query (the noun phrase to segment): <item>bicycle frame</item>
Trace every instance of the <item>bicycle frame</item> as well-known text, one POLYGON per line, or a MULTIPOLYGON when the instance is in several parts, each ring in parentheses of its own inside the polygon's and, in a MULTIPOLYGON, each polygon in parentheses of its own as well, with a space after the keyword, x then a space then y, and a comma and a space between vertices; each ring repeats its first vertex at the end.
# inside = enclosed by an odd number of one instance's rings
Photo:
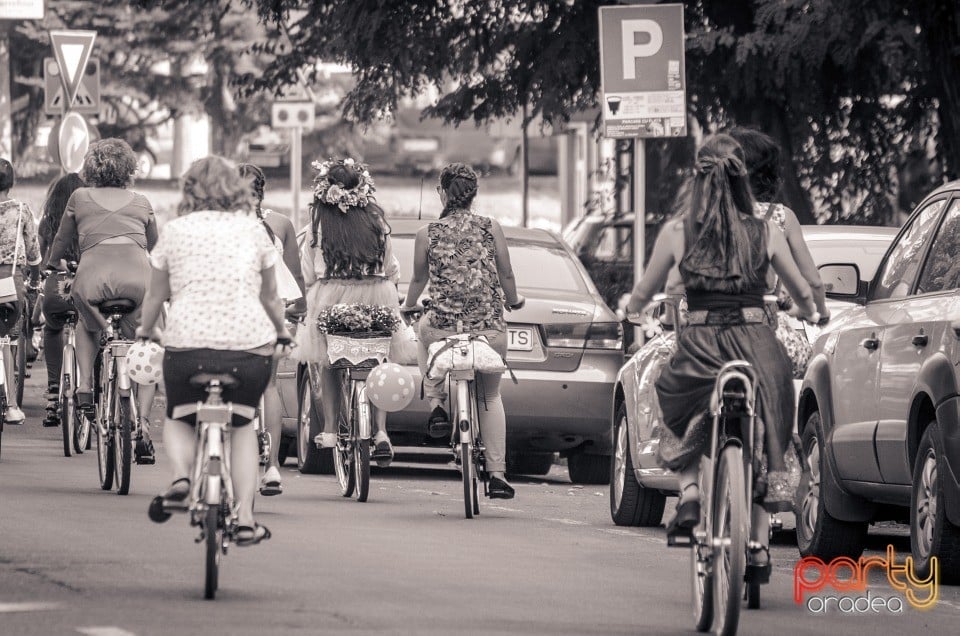
MULTIPOLYGON (((743 450, 746 491, 746 501, 748 505, 753 501, 752 490, 752 474, 753 468, 752 453, 756 420, 755 406, 756 394, 756 377, 751 364, 743 360, 736 360, 724 364, 718 373, 714 390, 711 396, 710 413, 712 420, 710 453, 705 462, 701 464, 701 493, 705 493, 703 514, 704 526, 697 532, 696 539, 701 543, 712 537, 714 504, 713 497, 716 466, 720 451, 728 444, 736 444, 743 450), (742 382, 744 389, 744 411, 738 414, 746 420, 746 430, 739 431, 740 435, 731 435, 729 430, 721 427, 727 414, 724 410, 727 386, 732 382, 742 382)), ((712 548, 720 548, 718 544, 712 548)))

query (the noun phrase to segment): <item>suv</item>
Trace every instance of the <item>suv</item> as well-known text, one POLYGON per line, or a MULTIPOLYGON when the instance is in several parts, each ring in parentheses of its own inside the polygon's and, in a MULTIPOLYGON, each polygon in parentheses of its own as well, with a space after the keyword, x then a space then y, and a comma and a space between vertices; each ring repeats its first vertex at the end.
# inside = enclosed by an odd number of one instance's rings
POLYGON ((803 491, 797 515, 797 536, 800 553, 828 560, 838 556, 858 557, 864 549, 868 524, 875 521, 909 519, 912 551, 918 574, 926 577, 933 555, 939 558, 942 581, 960 581, 960 181, 936 189, 920 204, 889 247, 871 284, 862 283, 856 264, 834 264, 820 267, 830 298, 857 303, 828 326, 816 342, 798 401, 798 424, 805 454, 812 471, 811 485, 803 491))

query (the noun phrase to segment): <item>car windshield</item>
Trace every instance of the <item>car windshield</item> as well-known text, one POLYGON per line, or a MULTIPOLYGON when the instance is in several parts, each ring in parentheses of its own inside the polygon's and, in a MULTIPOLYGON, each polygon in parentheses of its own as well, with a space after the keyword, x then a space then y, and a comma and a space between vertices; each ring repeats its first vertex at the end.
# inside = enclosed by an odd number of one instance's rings
POLYGON ((871 280, 875 275, 877 268, 891 241, 891 237, 876 237, 878 238, 853 240, 848 241, 807 239, 807 244, 814 262, 818 267, 825 264, 848 263, 852 262, 858 265, 862 280, 871 280))
MULTIPOLYGON (((588 289, 576 265, 562 248, 539 243, 508 240, 511 262, 519 288, 588 293, 588 289)), ((400 263, 400 276, 401 284, 406 285, 412 276, 414 239, 414 235, 401 235, 393 234, 392 239, 394 252, 400 263)))

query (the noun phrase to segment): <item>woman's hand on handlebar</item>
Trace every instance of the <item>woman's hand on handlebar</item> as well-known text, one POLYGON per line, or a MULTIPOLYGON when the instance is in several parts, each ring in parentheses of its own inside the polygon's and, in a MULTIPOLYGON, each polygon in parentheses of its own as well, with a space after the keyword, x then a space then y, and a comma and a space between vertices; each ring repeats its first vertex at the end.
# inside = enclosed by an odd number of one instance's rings
POLYGON ((526 298, 519 294, 515 303, 509 304, 505 304, 505 309, 508 311, 518 310, 522 308, 525 304, 526 298))

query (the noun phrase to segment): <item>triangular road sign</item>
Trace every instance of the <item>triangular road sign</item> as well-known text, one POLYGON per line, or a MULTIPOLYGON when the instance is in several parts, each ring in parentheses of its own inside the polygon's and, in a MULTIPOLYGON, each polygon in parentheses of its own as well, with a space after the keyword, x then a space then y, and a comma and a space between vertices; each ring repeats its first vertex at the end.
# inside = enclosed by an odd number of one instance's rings
POLYGON ((56 60, 60 70, 60 76, 65 92, 69 97, 69 104, 73 104, 77 94, 84 71, 91 53, 96 35, 96 31, 50 31, 51 42, 56 60))

